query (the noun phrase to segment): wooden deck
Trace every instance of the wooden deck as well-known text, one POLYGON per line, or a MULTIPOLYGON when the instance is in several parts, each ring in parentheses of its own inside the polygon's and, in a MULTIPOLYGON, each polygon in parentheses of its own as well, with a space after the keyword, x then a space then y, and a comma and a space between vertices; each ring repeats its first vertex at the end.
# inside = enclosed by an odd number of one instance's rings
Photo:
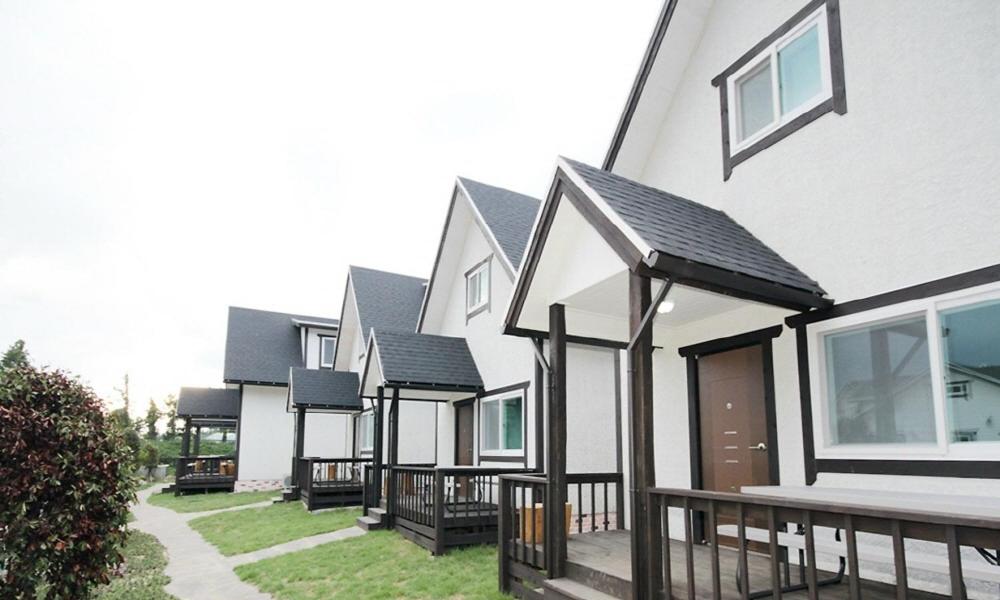
MULTIPOLYGON (((582 582, 590 582, 621 598, 629 597, 631 580, 630 535, 625 529, 570 535, 567 546, 568 558, 567 570, 570 577, 582 582)), ((696 598, 711 599, 711 548, 700 544, 694 547, 696 598)), ((735 583, 737 551, 723 546, 720 550, 720 568, 723 600, 739 600, 740 596, 735 583)), ((672 553, 673 593, 680 598, 686 598, 687 587, 684 543, 672 540, 672 553)), ((758 555, 750 555, 749 560, 751 591, 759 591, 770 588, 769 561, 758 555)), ((895 600, 896 594, 894 586, 876 582, 862 581, 863 598, 875 600, 895 600)), ((849 599, 847 580, 845 576, 843 583, 820 587, 820 596, 824 599, 849 599)), ((914 600, 938 600, 946 596, 910 590, 906 598, 914 600)), ((809 597, 806 591, 782 593, 782 598, 803 599, 809 597)), ((793 584, 798 582, 797 569, 793 564, 792 571, 793 584)), ((823 580, 832 573, 820 573, 823 580)))

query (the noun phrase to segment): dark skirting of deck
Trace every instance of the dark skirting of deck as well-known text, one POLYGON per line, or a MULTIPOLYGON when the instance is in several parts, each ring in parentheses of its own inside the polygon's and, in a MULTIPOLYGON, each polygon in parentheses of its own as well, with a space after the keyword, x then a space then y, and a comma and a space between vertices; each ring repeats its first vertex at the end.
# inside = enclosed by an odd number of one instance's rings
MULTIPOLYGON (((630 593, 631 572, 630 549, 630 534, 626 529, 569 535, 567 546, 568 559, 567 572, 570 577, 582 582, 597 581, 609 592, 615 589, 617 597, 626 598, 630 593)), ((720 547, 721 597, 725 600, 739 600, 740 596, 735 583, 737 552, 727 547, 720 547)), ((706 545, 695 545, 694 550, 697 598, 711 599, 711 548, 706 545)), ((678 598, 687 598, 687 587, 684 543, 677 540, 671 540, 671 567, 673 578, 673 595, 678 598)), ((752 592, 770 588, 770 562, 762 556, 751 554, 748 562, 752 592)), ((865 600, 894 600, 896 596, 895 586, 863 580, 862 591, 865 600)), ((842 583, 819 588, 823 599, 849 599, 848 581, 846 576, 842 583)), ((910 590, 906 598, 914 600, 940 600, 946 596, 910 590)), ((809 597, 806 591, 782 593, 782 598, 803 599, 809 597)), ((793 565, 792 572, 793 582, 797 582, 797 569, 793 565)), ((820 579, 825 578, 833 574, 820 572, 820 579)))
POLYGON ((359 482, 324 482, 322 483, 313 483, 309 488, 301 490, 301 498, 308 511, 330 508, 352 506, 361 506, 363 499, 363 485, 359 482))

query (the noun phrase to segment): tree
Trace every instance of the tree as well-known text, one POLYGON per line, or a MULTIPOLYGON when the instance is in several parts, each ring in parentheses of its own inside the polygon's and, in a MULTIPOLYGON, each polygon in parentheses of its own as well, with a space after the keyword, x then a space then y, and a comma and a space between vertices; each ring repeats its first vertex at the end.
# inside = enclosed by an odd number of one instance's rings
POLYGON ((139 464, 146 469, 146 475, 147 479, 152 479, 153 473, 159 463, 159 451, 156 445, 146 440, 141 446, 138 457, 139 464))
POLYGON ((150 398, 147 412, 144 419, 146 430, 146 438, 154 441, 157 437, 157 423, 162 414, 152 398, 150 398))
POLYGON ((123 407, 126 415, 130 415, 130 406, 129 383, 129 376, 127 372, 124 376, 123 388, 114 388, 119 394, 123 403, 123 407))
POLYGON ((3 370, 0 385, 0 509, 0 596, 18 598, 86 598, 95 585, 108 581, 113 569, 121 562, 129 505, 134 499, 134 464, 121 434, 92 390, 62 372, 41 370, 27 365, 3 370))
POLYGON ((166 408, 165 415, 167 420, 164 438, 169 439, 173 439, 178 435, 177 426, 177 414, 178 402, 176 397, 172 393, 166 397, 164 404, 166 408))
POLYGON ((119 408, 112 411, 109 416, 113 425, 118 431, 123 438, 133 457, 139 452, 141 440, 137 430, 136 423, 133 421, 124 408, 119 408))
POLYGON ((0 360, 0 371, 21 366, 26 366, 30 364, 30 358, 25 349, 25 342, 19 339, 8 349, 0 360))

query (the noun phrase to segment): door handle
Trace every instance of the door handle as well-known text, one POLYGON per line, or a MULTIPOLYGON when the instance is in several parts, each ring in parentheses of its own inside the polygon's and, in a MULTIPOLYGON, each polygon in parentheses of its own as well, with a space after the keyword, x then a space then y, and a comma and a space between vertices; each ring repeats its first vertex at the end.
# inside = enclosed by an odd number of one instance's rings
POLYGON ((749 447, 750 450, 763 451, 761 452, 767 451, 767 445, 763 442, 761 442, 757 444, 757 445, 749 447))

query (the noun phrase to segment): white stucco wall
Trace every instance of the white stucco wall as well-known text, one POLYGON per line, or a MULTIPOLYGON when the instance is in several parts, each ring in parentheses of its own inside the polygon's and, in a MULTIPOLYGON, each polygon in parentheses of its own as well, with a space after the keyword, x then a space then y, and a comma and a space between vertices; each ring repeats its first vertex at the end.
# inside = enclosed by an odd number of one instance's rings
POLYGON ((313 327, 303 327, 305 368, 314 369, 320 368, 320 360, 321 356, 320 347, 320 336, 337 337, 337 330, 333 329, 320 329, 313 327))
POLYGON ((352 432, 350 416, 337 414, 307 413, 306 418, 304 452, 305 456, 328 458, 342 458, 351 456, 352 432))
POLYGON ((243 385, 242 408, 240 426, 239 469, 239 480, 278 480, 290 475, 291 461, 293 446, 294 419, 292 414, 286 412, 287 398, 287 388, 283 386, 261 386, 243 385))

